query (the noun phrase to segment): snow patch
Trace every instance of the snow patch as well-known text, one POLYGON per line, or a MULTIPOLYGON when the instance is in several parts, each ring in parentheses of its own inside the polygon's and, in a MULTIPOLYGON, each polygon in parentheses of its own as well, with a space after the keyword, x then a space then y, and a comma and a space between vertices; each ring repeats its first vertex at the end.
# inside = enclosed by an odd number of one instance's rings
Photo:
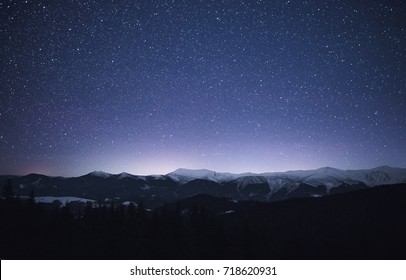
POLYGON ((121 204, 124 206, 128 206, 132 204, 133 205, 136 207, 138 207, 138 204, 132 201, 125 201, 121 204))
POLYGON ((135 176, 125 172, 123 172, 119 174, 117 178, 118 179, 132 178, 135 176))
POLYGON ((52 203, 55 201, 59 201, 64 205, 70 202, 76 201, 74 202, 80 202, 84 203, 91 202, 93 203, 96 202, 95 200, 82 198, 76 197, 67 197, 69 196, 61 197, 47 196, 44 196, 40 197, 35 197, 35 202, 40 203, 52 203))
POLYGON ((221 173, 205 169, 199 169, 195 170, 191 169, 185 169, 181 168, 176 170, 173 172, 166 174, 172 179, 181 183, 185 183, 195 179, 202 179, 216 182, 220 183, 229 181, 234 180, 240 177, 248 176, 253 174, 249 173, 239 174, 225 173, 221 173))
POLYGON ((111 174, 101 171, 94 171, 90 173, 88 174, 90 175, 98 177, 105 178, 112 176, 111 175, 111 174))

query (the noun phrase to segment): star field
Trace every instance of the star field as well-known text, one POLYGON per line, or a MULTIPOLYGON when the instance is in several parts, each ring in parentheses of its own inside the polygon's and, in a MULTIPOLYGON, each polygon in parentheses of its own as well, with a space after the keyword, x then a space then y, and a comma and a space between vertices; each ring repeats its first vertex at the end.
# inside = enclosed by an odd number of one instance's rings
POLYGON ((260 1, 209 1, 158 0, 154 1, 0 1, 1 60, 0 65, 0 174, 27 174, 32 172, 66 176, 81 175, 94 170, 118 173, 123 171, 135 174, 163 174, 180 167, 235 172, 259 172, 314 168, 329 166, 346 169, 368 168, 383 165, 406 167, 405 22, 406 7, 404 1, 260 1))

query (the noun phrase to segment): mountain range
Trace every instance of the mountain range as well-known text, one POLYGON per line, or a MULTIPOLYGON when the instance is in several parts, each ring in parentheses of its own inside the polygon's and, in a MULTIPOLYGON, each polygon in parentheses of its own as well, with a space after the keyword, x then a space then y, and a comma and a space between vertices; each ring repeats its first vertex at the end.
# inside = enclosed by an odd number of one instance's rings
POLYGON ((111 201, 122 203, 143 203, 145 207, 156 208, 166 204, 203 194, 239 201, 249 200, 266 202, 305 197, 317 197, 359 190, 384 185, 406 183, 406 169, 382 166, 373 169, 357 170, 343 170, 327 167, 314 170, 279 172, 255 174, 251 173, 236 174, 228 173, 222 173, 203 169, 199 170, 179 169, 165 175, 138 176, 126 173, 113 174, 97 171, 78 177, 54 177, 37 174, 31 174, 24 176, 0 176, 0 184, 4 186, 9 178, 14 186, 14 191, 20 196, 27 196, 33 190, 39 201, 54 200, 66 201, 71 200, 89 200, 100 203, 111 201))

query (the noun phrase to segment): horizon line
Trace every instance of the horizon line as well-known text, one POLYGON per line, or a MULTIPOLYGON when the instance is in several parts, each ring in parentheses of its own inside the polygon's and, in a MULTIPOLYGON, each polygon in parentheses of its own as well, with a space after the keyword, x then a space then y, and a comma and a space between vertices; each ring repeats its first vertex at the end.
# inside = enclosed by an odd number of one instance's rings
POLYGON ((369 168, 347 169, 342 169, 334 167, 329 166, 325 166, 317 168, 309 169, 291 169, 283 171, 277 171, 255 172, 250 171, 237 173, 225 171, 219 171, 203 168, 185 168, 181 167, 167 173, 155 174, 138 174, 130 173, 125 171, 118 173, 112 173, 100 170, 94 170, 90 172, 84 173, 81 175, 72 176, 56 175, 50 175, 43 173, 39 173, 33 172, 19 175, 13 174, 0 174, 0 176, 22 177, 32 175, 40 175, 50 177, 54 177, 73 178, 85 176, 94 173, 99 173, 114 176, 114 175, 119 176, 117 175, 127 174, 133 176, 142 176, 146 177, 153 176, 165 176, 180 170, 193 171, 202 171, 213 172, 221 174, 241 175, 248 174, 257 175, 261 175, 275 173, 299 172, 302 171, 314 171, 322 169, 332 169, 342 171, 355 171, 375 169, 383 168, 406 169, 405 167, 400 167, 388 165, 381 165, 369 168))

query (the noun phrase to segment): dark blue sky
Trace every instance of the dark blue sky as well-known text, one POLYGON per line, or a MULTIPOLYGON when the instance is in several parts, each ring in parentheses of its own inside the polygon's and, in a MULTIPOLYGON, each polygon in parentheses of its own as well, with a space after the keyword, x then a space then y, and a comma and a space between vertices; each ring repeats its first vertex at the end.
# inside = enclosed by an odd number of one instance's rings
POLYGON ((179 167, 200 168, 234 172, 258 172, 316 168, 326 166, 348 169, 368 168, 383 165, 406 167, 406 101, 404 1, 239 1, 235 0, 205 1, 84 1, 0 1, 1 66, 0 87, 0 174, 25 174, 33 172, 64 176, 79 175, 95 170, 117 173, 124 171, 135 174, 167 173, 179 167))

